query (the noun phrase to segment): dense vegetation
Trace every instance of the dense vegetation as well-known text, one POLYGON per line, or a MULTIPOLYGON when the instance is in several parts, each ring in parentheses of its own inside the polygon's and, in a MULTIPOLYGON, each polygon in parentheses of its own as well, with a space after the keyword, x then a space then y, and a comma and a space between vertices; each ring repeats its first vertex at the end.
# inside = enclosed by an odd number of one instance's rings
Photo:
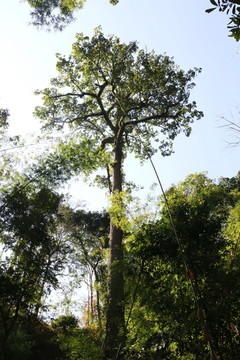
MULTIPOLYGON (((128 359, 208 359, 210 353, 213 359, 237 359, 239 353, 240 283, 239 249, 240 219, 240 174, 233 178, 222 178, 216 183, 203 174, 188 175, 184 181, 168 189, 164 197, 156 199, 159 205, 157 216, 133 214, 131 218, 125 217, 123 228, 123 275, 124 279, 126 340, 116 357, 128 359)), ((73 210, 62 196, 57 193, 50 181, 47 186, 45 177, 31 178, 33 168, 24 174, 12 175, 8 168, 10 164, 7 154, 1 172, 1 261, 0 322, 1 360, 36 359, 53 360, 102 359, 108 301, 107 289, 109 237, 109 214, 82 210, 73 210), (85 304, 78 300, 78 313, 73 315, 71 305, 55 318, 46 307, 48 297, 52 289, 60 287, 63 275, 71 281, 87 283, 88 295, 85 304)), ((3 136, 5 130, 2 126, 2 145, 14 140, 3 136)), ((2 123, 6 126, 7 112, 2 111, 2 123)))
POLYGON ((113 358, 125 347, 126 333, 124 314, 125 310, 124 285, 124 227, 127 195, 130 191, 124 179, 124 161, 128 153, 133 153, 143 161, 159 150, 164 157, 171 154, 173 141, 180 132, 190 135, 192 121, 202 118, 202 112, 197 110, 195 101, 189 102, 190 92, 194 85, 193 80, 199 70, 195 69, 185 72, 177 67, 171 58, 139 49, 135 41, 124 45, 119 38, 112 36, 106 38, 99 27, 91 39, 81 34, 77 34, 76 41, 72 47, 72 52, 68 58, 59 55, 57 64, 58 76, 51 80, 52 87, 36 92, 43 97, 43 106, 37 107, 35 113, 42 121, 44 129, 61 131, 63 135, 68 130, 74 134, 69 143, 68 136, 61 153, 63 158, 67 156, 69 167, 74 166, 76 172, 89 174, 106 168, 106 177, 98 175, 99 183, 110 191, 109 226, 109 253, 108 302, 106 310, 106 333, 104 346, 106 358, 113 358), (82 159, 79 158, 79 151, 72 151, 70 147, 77 147, 82 150, 82 159))
MULTIPOLYGON (((35 115, 42 121, 45 140, 55 144, 35 157, 29 155, 27 162, 16 150, 24 147, 24 141, 17 136, 11 137, 7 133, 9 112, 5 109, 0 109, 0 143, 2 156, 0 178, 0 360, 136 360, 172 360, 237 359, 240 352, 239 332, 240 322, 240 172, 234 178, 222 178, 214 182, 204 173, 190 175, 182 182, 173 186, 151 203, 152 208, 157 209, 154 215, 136 204, 132 194, 133 184, 127 182, 124 170, 125 158, 132 152, 141 162, 148 161, 158 150, 162 156, 171 156, 174 139, 181 133, 191 135, 191 124, 203 116, 190 97, 196 75, 202 70, 195 68, 184 72, 170 57, 139 49, 136 41, 124 44, 115 36, 106 37, 98 27, 92 38, 78 33, 69 56, 57 55, 57 76, 51 80, 51 87, 36 91, 42 98, 43 104, 35 109, 35 115), (76 176, 88 177, 94 175, 94 183, 109 191, 109 205, 105 212, 93 212, 80 208, 72 208, 67 199, 58 188, 76 176), (73 300, 73 292, 85 283, 86 300, 77 293, 77 300, 73 300), (62 297, 62 306, 57 309, 49 304, 49 299, 54 292, 56 302, 62 297), (51 136, 52 132, 60 134, 55 142, 51 136)), ((44 26, 62 30, 73 18, 74 12, 82 7, 84 0, 27 0, 32 10, 33 23, 37 26, 44 26)), ((231 13, 230 32, 239 41, 239 1, 210 1, 215 6, 207 12, 217 9, 231 13)))

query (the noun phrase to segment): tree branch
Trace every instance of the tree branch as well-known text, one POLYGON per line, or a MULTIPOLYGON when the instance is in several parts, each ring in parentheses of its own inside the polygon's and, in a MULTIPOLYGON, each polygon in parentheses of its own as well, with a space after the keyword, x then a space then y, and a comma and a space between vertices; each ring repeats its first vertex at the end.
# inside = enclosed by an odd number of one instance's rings
POLYGON ((50 95, 49 98, 54 99, 60 98, 62 97, 73 96, 83 98, 85 96, 89 96, 93 98, 97 98, 97 95, 93 93, 85 92, 83 92, 79 94, 77 93, 70 93, 55 95, 50 95))
POLYGON ((108 144, 114 143, 114 137, 107 137, 109 138, 104 138, 106 139, 102 140, 101 145, 101 149, 102 151, 105 147, 107 143, 108 144))
MULTIPOLYGON (((71 123, 72 123, 76 121, 81 121, 81 120, 90 122, 90 120, 88 121, 89 118, 92 118, 101 116, 105 115, 101 112, 98 112, 94 113, 88 114, 81 116, 71 119, 68 119, 70 120, 66 122, 71 123)), ((90 124, 94 125, 93 123, 90 124)))
POLYGON ((102 115, 103 115, 106 122, 106 123, 110 129, 114 132, 115 132, 115 127, 111 121, 108 115, 109 115, 111 107, 107 110, 106 111, 102 102, 101 97, 97 96, 99 97, 96 98, 99 106, 102 111, 102 115))
MULTIPOLYGON (((136 125, 142 123, 147 123, 148 121, 161 119, 165 119, 170 116, 169 115, 168 112, 163 113, 158 115, 157 114, 150 116, 146 117, 142 119, 130 121, 128 121, 124 123, 124 127, 125 127, 129 125, 136 125)), ((178 118, 176 117, 180 114, 178 113, 179 114, 170 117, 173 118, 178 118)))

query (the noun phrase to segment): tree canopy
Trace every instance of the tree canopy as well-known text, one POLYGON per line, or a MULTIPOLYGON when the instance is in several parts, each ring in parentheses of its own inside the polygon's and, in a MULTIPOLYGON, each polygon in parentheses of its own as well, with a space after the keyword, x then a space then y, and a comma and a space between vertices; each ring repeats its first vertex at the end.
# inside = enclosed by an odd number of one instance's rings
POLYGON ((92 40, 82 34, 77 34, 77 40, 73 45, 72 54, 67 58, 58 54, 57 68, 59 76, 51 80, 52 87, 35 93, 42 95, 44 102, 44 106, 37 107, 35 113, 44 123, 44 127, 61 129, 66 124, 78 131, 84 131, 84 140, 90 142, 93 151, 107 150, 114 140, 114 135, 119 130, 124 133, 126 140, 124 147, 143 159, 151 155, 159 148, 165 156, 170 154, 173 140, 181 130, 188 136, 191 131, 190 125, 194 120, 202 117, 202 113, 196 109, 196 101, 189 102, 190 91, 195 84, 191 81, 201 69, 196 68, 185 72, 177 67, 172 58, 165 55, 157 55, 153 52, 148 53, 138 49, 137 43, 121 44, 119 39, 112 36, 108 38, 104 36, 101 30, 97 29, 92 40), (156 147, 150 141, 151 136, 157 140, 156 147), (138 142, 141 136, 142 141, 138 142))

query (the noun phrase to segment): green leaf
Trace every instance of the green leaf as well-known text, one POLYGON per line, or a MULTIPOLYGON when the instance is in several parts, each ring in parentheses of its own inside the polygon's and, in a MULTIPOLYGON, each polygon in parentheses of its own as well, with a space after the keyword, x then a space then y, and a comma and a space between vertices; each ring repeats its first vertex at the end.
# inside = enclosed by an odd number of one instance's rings
POLYGON ((217 2, 214 0, 210 0, 210 1, 213 5, 218 6, 217 2))
POLYGON ((216 9, 217 8, 209 8, 211 9, 206 9, 205 11, 206 13, 210 13, 216 9))

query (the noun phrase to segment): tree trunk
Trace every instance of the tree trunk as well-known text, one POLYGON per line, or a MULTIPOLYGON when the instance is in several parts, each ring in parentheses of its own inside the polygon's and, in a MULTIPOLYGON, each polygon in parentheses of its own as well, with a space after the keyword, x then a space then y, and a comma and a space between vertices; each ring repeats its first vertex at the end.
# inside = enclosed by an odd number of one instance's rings
POLYGON ((4 360, 4 356, 3 351, 1 345, 0 347, 0 360, 4 360))
MULTIPOLYGON (((124 309, 124 290, 123 267, 123 232, 121 228, 114 223, 113 219, 110 218, 110 256, 109 271, 108 294, 108 304, 106 318, 106 327, 105 350, 104 359, 106 360, 121 359, 121 351, 125 345, 125 332, 124 309)), ((118 141, 115 145, 114 153, 112 193, 114 194, 122 191, 122 142, 118 141)))
POLYGON ((91 270, 89 278, 90 285, 89 283, 90 291, 90 323, 92 324, 94 321, 94 307, 93 290, 93 275, 91 270))
POLYGON ((96 268, 94 268, 94 272, 96 288, 96 305, 97 313, 98 325, 101 331, 102 331, 102 317, 101 313, 100 298, 99 285, 100 281, 99 280, 98 274, 96 268))
POLYGON ((51 254, 49 254, 48 260, 45 269, 44 274, 41 282, 41 279, 39 279, 39 291, 37 296, 37 300, 34 313, 35 316, 38 317, 40 309, 42 305, 41 301, 42 301, 43 296, 44 292, 44 288, 47 280, 47 274, 48 274, 51 263, 51 254))

